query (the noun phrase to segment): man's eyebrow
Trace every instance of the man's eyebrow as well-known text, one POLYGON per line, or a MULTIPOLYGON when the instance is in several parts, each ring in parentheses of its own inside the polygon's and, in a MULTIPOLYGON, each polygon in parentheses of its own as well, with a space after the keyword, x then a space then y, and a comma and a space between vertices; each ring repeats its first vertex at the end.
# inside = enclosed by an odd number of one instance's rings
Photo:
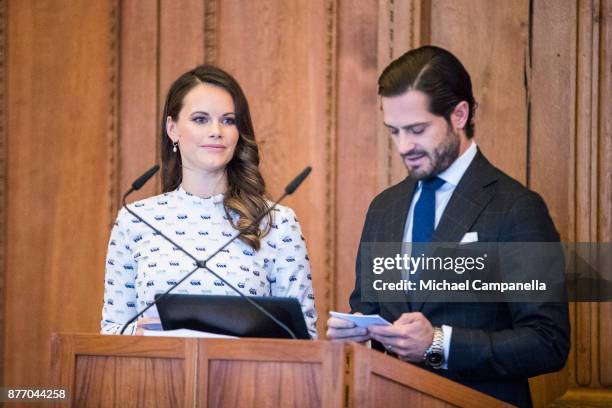
MULTIPOLYGON (((426 122, 420 122, 414 123, 407 125, 399 127, 404 130, 410 130, 416 127, 423 126, 427 126, 431 124, 432 123, 428 121, 426 122)), ((383 122, 384 126, 387 126, 385 127, 396 129, 396 127, 388 124, 385 122, 383 122)))
POLYGON ((426 121, 428 122, 419 122, 408 125, 402 127, 403 130, 411 130, 417 127, 423 126, 427 126, 432 122, 426 121))

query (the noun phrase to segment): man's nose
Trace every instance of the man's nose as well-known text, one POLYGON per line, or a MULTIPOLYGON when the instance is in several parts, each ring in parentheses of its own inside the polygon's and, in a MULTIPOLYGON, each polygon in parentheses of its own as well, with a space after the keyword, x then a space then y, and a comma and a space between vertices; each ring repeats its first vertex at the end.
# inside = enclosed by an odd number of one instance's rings
POLYGON ((415 148, 416 145, 414 141, 409 135, 401 134, 400 134, 396 140, 396 142, 397 148, 400 154, 405 154, 411 151, 415 148))

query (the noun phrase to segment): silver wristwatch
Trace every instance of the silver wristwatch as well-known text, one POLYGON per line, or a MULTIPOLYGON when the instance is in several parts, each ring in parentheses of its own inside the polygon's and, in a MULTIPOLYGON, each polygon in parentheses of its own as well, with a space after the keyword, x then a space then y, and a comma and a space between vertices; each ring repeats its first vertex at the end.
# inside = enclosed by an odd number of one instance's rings
POLYGON ((432 344, 430 346, 426 351, 424 355, 424 361, 426 365, 432 368, 437 369, 443 365, 444 361, 444 333, 441 327, 434 327, 434 332, 432 344))

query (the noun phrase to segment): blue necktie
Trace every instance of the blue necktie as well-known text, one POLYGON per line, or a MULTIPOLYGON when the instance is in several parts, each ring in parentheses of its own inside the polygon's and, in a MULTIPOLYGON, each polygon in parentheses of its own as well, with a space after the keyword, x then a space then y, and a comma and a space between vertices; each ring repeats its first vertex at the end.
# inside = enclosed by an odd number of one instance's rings
POLYGON ((430 242, 435 228, 435 196, 436 190, 440 188, 445 182, 444 180, 436 177, 422 181, 422 188, 420 196, 415 206, 413 217, 412 242, 425 243, 430 242))
MULTIPOLYGON (((412 242, 417 243, 430 243, 435 227, 435 209, 436 205, 435 196, 436 190, 440 188, 446 181, 436 177, 422 181, 422 187, 420 196, 415 206, 413 215, 412 242)), ((410 280, 418 285, 421 279, 422 271, 419 267, 418 271, 413 271, 410 280)), ((424 252, 424 245, 417 245, 418 248, 412 245, 412 256, 417 257, 424 252)), ((415 311, 418 303, 413 300, 409 302, 410 311, 415 311)))

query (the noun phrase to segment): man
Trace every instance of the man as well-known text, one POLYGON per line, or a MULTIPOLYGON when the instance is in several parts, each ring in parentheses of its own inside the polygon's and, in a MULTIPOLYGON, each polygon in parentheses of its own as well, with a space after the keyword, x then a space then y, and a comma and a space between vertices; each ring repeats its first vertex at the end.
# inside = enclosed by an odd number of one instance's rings
MULTIPOLYGON (((409 242, 459 242, 470 233, 482 242, 559 242, 559 237, 542 198, 488 163, 472 139, 474 132, 473 118, 476 105, 469 75, 459 60, 447 51, 437 47, 427 46, 406 53, 389 65, 378 79, 384 122, 409 172, 409 177, 384 191, 371 202, 366 218, 360 243, 409 242)), ((328 337, 335 340, 363 342, 373 340, 404 361, 419 364, 443 376, 518 406, 531 406, 528 377, 559 370, 564 366, 570 347, 570 334, 567 303, 452 303, 411 301, 408 294, 405 302, 379 302, 363 299, 361 288, 362 265, 358 255, 355 288, 350 299, 352 313, 378 314, 394 324, 386 326, 355 327, 351 322, 333 317, 328 320, 328 337)))

